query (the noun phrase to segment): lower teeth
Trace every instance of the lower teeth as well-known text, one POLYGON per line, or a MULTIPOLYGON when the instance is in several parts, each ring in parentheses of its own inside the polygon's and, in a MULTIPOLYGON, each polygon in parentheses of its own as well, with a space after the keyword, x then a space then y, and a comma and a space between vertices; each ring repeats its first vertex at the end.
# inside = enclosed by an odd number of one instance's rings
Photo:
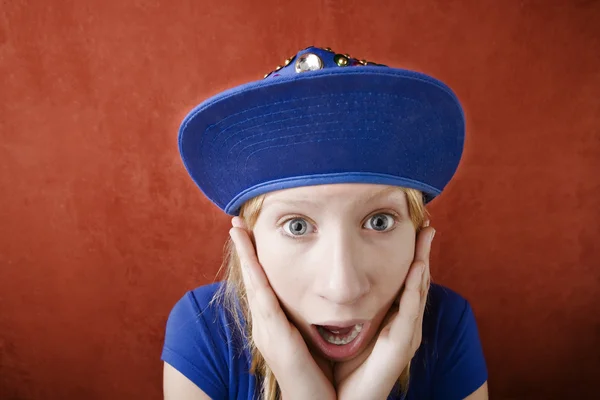
POLYGON ((349 334, 345 337, 334 336, 331 332, 317 325, 317 329, 322 338, 329 343, 337 345, 345 345, 353 341, 358 335, 362 331, 363 324, 357 324, 349 334))

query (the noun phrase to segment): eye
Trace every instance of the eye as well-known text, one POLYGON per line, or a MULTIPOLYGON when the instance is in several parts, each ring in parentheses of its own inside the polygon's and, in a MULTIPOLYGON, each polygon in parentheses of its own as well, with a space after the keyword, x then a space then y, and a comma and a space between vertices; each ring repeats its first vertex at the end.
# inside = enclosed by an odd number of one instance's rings
POLYGON ((288 235, 293 237, 297 237, 305 235, 310 229, 310 225, 307 221, 302 218, 294 218, 287 221, 283 223, 283 229, 286 233, 288 235))
POLYGON ((366 228, 378 231, 386 231, 389 227, 393 226, 396 221, 393 215, 384 213, 379 213, 372 216, 368 220, 365 225, 366 228))

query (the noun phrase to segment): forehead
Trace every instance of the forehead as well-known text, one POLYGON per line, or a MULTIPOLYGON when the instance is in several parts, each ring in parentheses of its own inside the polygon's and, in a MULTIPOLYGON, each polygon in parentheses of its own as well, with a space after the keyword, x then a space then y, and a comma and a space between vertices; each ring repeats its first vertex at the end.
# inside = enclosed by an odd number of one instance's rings
POLYGON ((307 186, 287 189, 268 193, 265 197, 263 208, 273 205, 283 203, 324 203, 338 201, 346 201, 354 203, 364 203, 380 199, 393 198, 401 201, 405 201, 405 195, 400 187, 386 185, 355 183, 346 183, 342 184, 334 184, 307 186))

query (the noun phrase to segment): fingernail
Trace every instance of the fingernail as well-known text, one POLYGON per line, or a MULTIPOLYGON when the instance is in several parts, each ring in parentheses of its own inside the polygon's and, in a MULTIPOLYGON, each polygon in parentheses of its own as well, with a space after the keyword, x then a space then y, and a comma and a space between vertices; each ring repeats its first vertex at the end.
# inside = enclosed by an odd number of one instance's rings
POLYGON ((436 232, 434 229, 431 235, 430 242, 430 243, 432 242, 435 236, 436 232))
POLYGON ((428 227, 430 225, 430 221, 428 220, 426 220, 424 224, 424 227, 428 227))

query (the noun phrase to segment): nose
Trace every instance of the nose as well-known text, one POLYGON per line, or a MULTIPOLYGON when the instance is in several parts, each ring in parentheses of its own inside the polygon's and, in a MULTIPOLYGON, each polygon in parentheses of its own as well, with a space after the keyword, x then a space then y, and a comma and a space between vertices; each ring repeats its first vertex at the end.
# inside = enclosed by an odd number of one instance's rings
POLYGON ((360 253, 362 249, 357 244, 351 234, 343 233, 338 234, 331 240, 324 244, 322 262, 319 267, 320 271, 316 284, 317 293, 322 297, 333 303, 340 305, 350 305, 356 302, 369 292, 370 288, 370 283, 366 266, 361 261, 362 258, 360 253))

